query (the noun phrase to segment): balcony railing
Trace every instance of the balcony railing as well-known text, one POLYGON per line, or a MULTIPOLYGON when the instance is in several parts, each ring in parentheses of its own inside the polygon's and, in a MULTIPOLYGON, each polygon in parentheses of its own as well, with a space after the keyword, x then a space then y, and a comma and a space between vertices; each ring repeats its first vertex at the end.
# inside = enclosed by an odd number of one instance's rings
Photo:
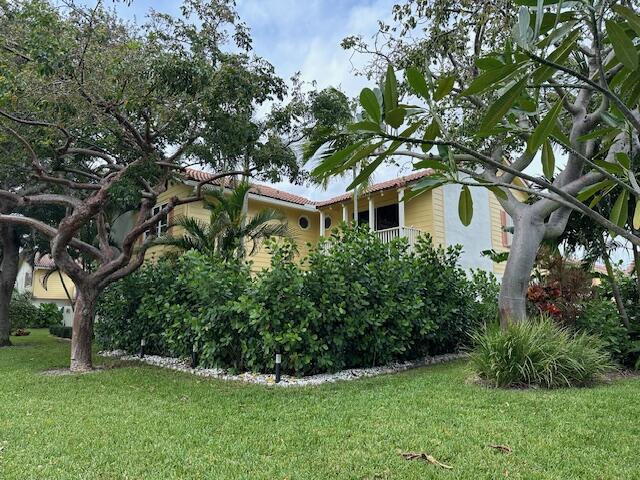
POLYGON ((411 227, 393 227, 388 229, 378 230, 374 232, 383 243, 388 243, 395 239, 403 237, 407 238, 410 249, 414 248, 417 242, 418 237, 422 232, 421 230, 411 227))

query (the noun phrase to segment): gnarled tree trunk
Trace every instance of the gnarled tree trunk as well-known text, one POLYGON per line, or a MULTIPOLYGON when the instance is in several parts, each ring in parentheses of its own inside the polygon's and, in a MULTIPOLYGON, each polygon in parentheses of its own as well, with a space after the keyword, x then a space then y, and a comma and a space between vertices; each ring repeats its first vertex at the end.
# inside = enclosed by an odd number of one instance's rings
POLYGON ((97 298, 98 294, 97 290, 90 288, 84 288, 78 295, 76 302, 76 307, 74 313, 72 330, 71 357, 70 367, 71 371, 80 372, 88 371, 93 368, 92 359, 92 346, 93 328, 97 298))
POLYGON ((9 316, 9 309, 11 298, 13 292, 18 271, 19 261, 19 239, 14 226, 7 224, 0 224, 0 347, 11 345, 10 338, 11 322, 9 316))
POLYGON ((512 322, 520 322, 526 320, 527 316, 526 307, 526 294, 535 260, 546 230, 544 223, 523 211, 524 214, 514 217, 514 234, 508 259, 502 280, 499 300, 500 322, 502 329, 512 322))

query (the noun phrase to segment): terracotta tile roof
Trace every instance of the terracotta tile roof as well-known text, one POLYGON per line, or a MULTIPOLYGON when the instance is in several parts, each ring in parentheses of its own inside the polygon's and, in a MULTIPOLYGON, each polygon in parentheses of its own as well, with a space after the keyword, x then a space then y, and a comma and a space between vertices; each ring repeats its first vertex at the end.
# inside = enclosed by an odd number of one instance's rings
MULTIPOLYGON (((370 185, 360 194, 364 195, 390 189, 403 187, 411 183, 434 173, 433 169, 426 169, 412 174, 378 183, 370 185)), ((347 193, 322 201, 314 202, 316 206, 324 206, 345 201, 352 198, 352 192, 347 192, 347 193)))
MULTIPOLYGON (((314 202, 304 197, 286 192, 263 184, 252 183, 251 193, 300 205, 313 205, 314 202)), ((213 177, 213 174, 189 168, 185 172, 190 179, 200 182, 205 181, 213 177)), ((226 178, 214 181, 213 184, 220 185, 229 186, 230 184, 230 177, 224 177, 226 178)))
MULTIPOLYGON (((313 201, 304 197, 286 192, 267 185, 254 183, 250 191, 255 194, 296 204, 303 205, 314 205, 319 207, 341 202, 348 200, 352 198, 352 193, 350 192, 322 201, 313 201)), ((389 189, 397 188, 405 186, 410 183, 416 181, 433 173, 433 169, 426 169, 412 174, 371 185, 365 189, 362 193, 364 195, 389 189)), ((188 168, 185 171, 187 177, 192 180, 200 182, 205 181, 213 177, 213 174, 194 169, 188 168)), ((220 185, 224 183, 225 187, 230 185, 230 176, 226 178, 214 181, 213 184, 220 185)))

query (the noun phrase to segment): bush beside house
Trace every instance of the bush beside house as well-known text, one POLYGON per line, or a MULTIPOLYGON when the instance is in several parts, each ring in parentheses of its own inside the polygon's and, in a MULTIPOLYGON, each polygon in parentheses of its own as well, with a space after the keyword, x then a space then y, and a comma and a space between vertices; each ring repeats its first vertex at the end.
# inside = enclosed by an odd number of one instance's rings
POLYGON ((50 303, 44 303, 37 306, 32 303, 31 295, 28 293, 21 293, 13 292, 9 310, 9 317, 11 322, 12 330, 31 328, 45 328, 54 325, 62 324, 63 319, 63 315, 58 306, 50 303))
POLYGON ((494 311, 481 301, 496 304, 496 298, 486 298, 487 277, 474 284, 457 264, 459 249, 437 249, 428 237, 421 238, 414 252, 409 252, 406 240, 400 239, 385 245, 366 228, 345 227, 312 249, 303 268, 292 262, 292 246, 289 242, 269 243, 272 254, 272 268, 252 277, 248 265, 240 261, 220 259, 191 251, 176 258, 166 258, 139 271, 108 288, 99 305, 96 338, 102 348, 136 352, 143 337, 149 352, 165 355, 187 356, 195 344, 202 365, 244 371, 272 371, 275 353, 283 354, 283 371, 299 375, 336 371, 344 368, 365 367, 458 350, 468 339, 467 332, 483 322, 493 321, 494 311))

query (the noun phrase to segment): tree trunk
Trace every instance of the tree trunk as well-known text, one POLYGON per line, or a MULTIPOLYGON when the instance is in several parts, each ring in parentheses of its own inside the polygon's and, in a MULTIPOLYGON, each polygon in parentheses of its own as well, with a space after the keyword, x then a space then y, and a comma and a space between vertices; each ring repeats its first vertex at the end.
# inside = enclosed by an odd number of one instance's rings
POLYGON ((10 338, 11 323, 9 316, 9 307, 18 272, 19 262, 19 253, 20 241, 14 227, 9 224, 0 225, 0 347, 11 345, 10 338))
POLYGON ((505 328, 512 322, 520 322, 526 320, 527 316, 526 307, 526 296, 531 274, 539 248, 545 233, 545 225, 526 216, 514 220, 514 233, 510 251, 502 281, 499 299, 500 322, 501 328, 505 328))
POLYGON ((98 292, 92 289, 88 289, 88 291, 79 291, 77 299, 73 318, 70 367, 71 371, 80 372, 89 371, 93 369, 92 360, 92 348, 93 326, 97 298, 98 292))
POLYGON ((608 254, 606 252, 605 247, 603 247, 603 258, 607 272, 607 276, 612 289, 612 292, 621 318, 624 324, 628 328, 629 326, 629 319, 624 304, 618 284, 615 278, 615 274, 608 254))

